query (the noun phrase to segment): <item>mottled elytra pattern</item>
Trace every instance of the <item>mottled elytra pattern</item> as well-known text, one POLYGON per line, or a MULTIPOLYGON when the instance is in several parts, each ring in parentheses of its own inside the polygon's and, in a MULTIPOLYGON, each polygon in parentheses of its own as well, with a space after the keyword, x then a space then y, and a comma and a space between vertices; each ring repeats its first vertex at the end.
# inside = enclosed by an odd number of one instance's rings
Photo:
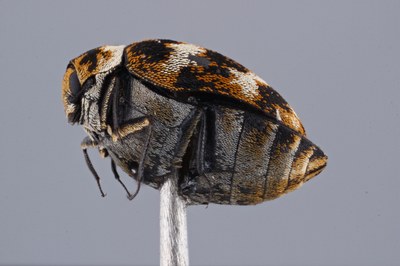
POLYGON ((176 93, 209 93, 213 95, 222 96, 251 106, 273 118, 279 117, 285 125, 301 134, 305 135, 305 131, 299 119, 293 110, 283 98, 263 80, 255 74, 240 64, 229 58, 217 52, 191 44, 167 40, 149 40, 128 45, 125 49, 125 62, 129 71, 140 78, 145 80, 150 83, 176 93))
POLYGON ((103 46, 91 50, 87 52, 72 60, 71 59, 71 64, 75 66, 79 79, 82 84, 90 77, 103 72, 108 71, 114 67, 118 66, 120 63, 122 58, 123 46, 103 46))
POLYGON ((100 178, 90 160, 86 149, 96 147, 104 158, 110 156, 112 172, 125 190, 130 200, 139 192, 140 184, 135 193, 131 193, 119 177, 116 165, 137 181, 158 189, 172 173, 178 173, 179 194, 190 204, 212 204, 251 205, 274 199, 296 189, 322 171, 327 163, 327 157, 320 148, 307 139, 303 126, 293 110, 284 99, 263 80, 245 67, 231 59, 214 51, 191 44, 167 40, 148 40, 125 46, 102 46, 86 52, 69 62, 62 84, 62 99, 68 120, 71 124, 79 123, 89 135, 82 143, 85 159, 102 193, 100 178))

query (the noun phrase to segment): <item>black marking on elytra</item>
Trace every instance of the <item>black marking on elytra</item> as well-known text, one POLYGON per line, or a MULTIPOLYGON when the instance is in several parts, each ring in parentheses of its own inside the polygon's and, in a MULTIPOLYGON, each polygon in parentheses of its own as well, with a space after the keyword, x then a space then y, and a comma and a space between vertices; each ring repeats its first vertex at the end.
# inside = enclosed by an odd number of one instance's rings
POLYGON ((101 52, 100 47, 90 50, 87 52, 85 54, 82 58, 79 63, 81 65, 89 64, 88 69, 89 72, 92 72, 97 66, 98 61, 97 60, 97 54, 101 52))
POLYGON ((210 66, 208 65, 212 62, 207 58, 195 55, 189 54, 188 59, 191 61, 193 61, 197 63, 197 65, 207 68, 210 66))
POLYGON ((208 58, 213 62, 217 63, 218 65, 219 66, 223 68, 224 67, 233 68, 241 72, 248 72, 248 69, 231 59, 217 52, 211 50, 207 50, 206 54, 204 55, 208 58))
POLYGON ((176 43, 178 42, 167 40, 160 40, 156 41, 152 40, 154 41, 145 41, 138 43, 132 47, 130 47, 130 52, 131 52, 136 56, 140 55, 143 60, 143 62, 150 63, 156 63, 167 59, 174 50, 173 48, 170 48, 165 45, 167 43, 176 43))
MULTIPOLYGON (((206 82, 198 78, 199 74, 195 71, 194 71, 189 67, 185 67, 180 70, 177 80, 174 85, 175 87, 179 88, 183 88, 187 89, 191 91, 197 91, 202 88, 209 88, 215 90, 215 84, 212 82, 206 82)), ((203 73, 204 76, 207 73, 203 73)))
POLYGON ((289 105, 288 104, 279 93, 269 86, 265 86, 261 86, 260 85, 258 90, 261 96, 261 100, 256 103, 263 108, 266 108, 267 105, 271 106, 277 105, 279 106, 283 109, 289 111, 290 109, 289 105))

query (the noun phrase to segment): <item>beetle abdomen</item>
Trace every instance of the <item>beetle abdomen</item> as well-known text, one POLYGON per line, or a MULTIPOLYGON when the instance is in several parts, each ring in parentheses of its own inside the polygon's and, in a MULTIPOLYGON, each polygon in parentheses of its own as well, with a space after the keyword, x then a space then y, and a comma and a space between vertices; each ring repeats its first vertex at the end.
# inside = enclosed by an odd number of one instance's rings
MULTIPOLYGON (((297 188, 322 170, 326 164, 326 157, 320 149, 303 136, 285 126, 278 121, 273 121, 263 116, 252 113, 218 106, 213 108, 215 121, 207 121, 205 132, 213 132, 212 136, 205 134, 200 148, 203 152, 199 154, 204 160, 197 160, 204 164, 196 168, 204 169, 204 173, 190 180, 188 187, 184 190, 184 194, 195 203, 209 202, 223 204, 233 204, 244 205, 255 204, 274 199, 297 188)), ((204 119, 209 120, 214 117, 209 115, 204 119)))

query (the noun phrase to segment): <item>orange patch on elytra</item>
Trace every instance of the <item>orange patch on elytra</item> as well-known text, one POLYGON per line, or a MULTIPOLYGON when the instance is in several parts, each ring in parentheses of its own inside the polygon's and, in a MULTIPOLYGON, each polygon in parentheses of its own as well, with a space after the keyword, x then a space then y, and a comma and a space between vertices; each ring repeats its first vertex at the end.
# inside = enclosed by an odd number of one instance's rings
POLYGON ((96 55, 96 62, 93 62, 93 60, 87 60, 86 62, 82 63, 83 60, 88 56, 88 52, 81 55, 73 60, 73 63, 77 70, 77 74, 80 82, 82 84, 91 76, 99 72, 99 70, 103 68, 104 66, 113 55, 112 51, 104 49, 104 47, 99 47, 97 52, 96 55), (94 67, 91 65, 95 63, 97 64, 94 67))
POLYGON ((283 123, 292 129, 302 134, 302 135, 306 136, 306 133, 304 128, 302 124, 296 114, 290 106, 288 105, 284 106, 287 108, 282 108, 282 106, 274 104, 271 106, 276 109, 278 111, 283 123))
POLYGON ((271 95, 276 92, 264 81, 251 71, 233 60, 223 55, 211 50, 198 46, 182 42, 178 42, 166 40, 147 40, 145 41, 131 44, 125 48, 126 56, 126 66, 129 71, 141 79, 166 90, 173 93, 178 92, 189 93, 196 92, 204 92, 222 96, 235 100, 254 107, 272 118, 276 118, 276 110, 278 110, 282 118, 281 123, 299 133, 305 135, 304 129, 300 121, 294 112, 280 95, 271 95))
POLYGON ((69 109, 71 109, 70 104, 68 100, 68 98, 71 94, 70 89, 70 85, 69 83, 71 74, 75 71, 70 67, 68 67, 64 75, 62 83, 62 99, 64 107, 64 110, 68 116, 69 109))

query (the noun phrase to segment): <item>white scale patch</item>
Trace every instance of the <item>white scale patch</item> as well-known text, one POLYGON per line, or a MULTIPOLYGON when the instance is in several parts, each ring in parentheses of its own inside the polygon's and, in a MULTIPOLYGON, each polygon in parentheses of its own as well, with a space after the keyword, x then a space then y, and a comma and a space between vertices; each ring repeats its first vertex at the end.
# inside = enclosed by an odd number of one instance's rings
POLYGON ((104 51, 108 51, 112 53, 112 58, 107 60, 102 59, 98 64, 99 68, 99 72, 106 72, 114 68, 119 65, 122 61, 122 57, 125 46, 126 45, 121 45, 119 46, 103 46, 102 49, 104 51))
POLYGON ((236 84, 240 85, 243 89, 243 93, 247 96, 252 97, 252 98, 258 96, 258 87, 257 81, 260 83, 268 85, 267 84, 267 83, 259 77, 252 72, 241 72, 233 68, 229 68, 230 72, 231 73, 235 75, 236 79, 232 80, 230 84, 236 84))
POLYGON ((70 114, 75 112, 76 108, 76 105, 74 104, 68 104, 66 108, 66 114, 70 114))
POLYGON ((82 113, 81 115, 83 119, 84 126, 87 130, 91 131, 95 131, 99 132, 101 130, 101 126, 100 113, 97 103, 99 101, 101 92, 101 88, 107 73, 101 73, 95 76, 96 83, 84 94, 84 96, 82 99, 82 113))
POLYGON ((278 121, 282 121, 279 110, 277 108, 276 110, 276 117, 278 121))
POLYGON ((206 51, 205 49, 192 44, 168 44, 169 47, 174 49, 174 53, 171 55, 169 59, 164 65, 166 73, 177 72, 179 72, 182 67, 186 67, 187 66, 191 63, 195 65, 198 63, 189 59, 189 55, 196 55, 203 52, 207 52, 206 51))

